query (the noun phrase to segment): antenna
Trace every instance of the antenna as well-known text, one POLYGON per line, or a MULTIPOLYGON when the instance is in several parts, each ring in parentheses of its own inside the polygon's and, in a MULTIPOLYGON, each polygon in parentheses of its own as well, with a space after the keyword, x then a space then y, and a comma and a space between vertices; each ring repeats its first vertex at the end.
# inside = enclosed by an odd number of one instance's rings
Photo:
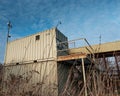
POLYGON ((101 43, 101 35, 100 33, 99 40, 99 44, 98 53, 100 51, 101 43))
POLYGON ((56 26, 56 29, 61 23, 62 25, 61 21, 59 21, 56 26))
POLYGON ((8 28, 7 39, 7 44, 8 42, 10 37, 11 37, 9 33, 11 28, 12 28, 12 25, 10 21, 8 21, 7 26, 8 24, 8 28))
POLYGON ((100 33, 99 39, 99 43, 101 46, 101 35, 100 33))

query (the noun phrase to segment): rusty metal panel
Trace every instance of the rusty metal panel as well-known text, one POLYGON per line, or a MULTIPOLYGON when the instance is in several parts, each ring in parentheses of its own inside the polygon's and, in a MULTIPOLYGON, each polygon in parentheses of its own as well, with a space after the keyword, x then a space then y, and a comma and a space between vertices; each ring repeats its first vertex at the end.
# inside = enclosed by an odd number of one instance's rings
MULTIPOLYGON (((17 77, 17 80, 21 80, 16 82, 19 82, 14 85, 16 89, 15 90, 19 92, 18 93, 23 91, 24 89, 24 92, 32 91, 32 95, 33 94, 36 96, 58 96, 58 89, 57 72, 57 62, 53 61, 48 61, 50 62, 44 62, 29 64, 20 65, 10 66, 5 67, 4 72, 4 81, 7 82, 11 81, 12 76, 17 77)), ((10 89, 8 85, 5 85, 6 91, 10 89)), ((14 80, 16 80, 15 78, 14 80)), ((14 90, 14 88, 12 89, 14 90)))
POLYGON ((36 60, 41 60, 51 58, 56 58, 57 54, 56 47, 56 30, 54 27, 53 29, 47 30, 43 32, 38 33, 24 38, 13 41, 8 43, 6 54, 6 59, 5 63, 7 64, 27 61, 36 60), (40 40, 36 40, 36 37, 37 36, 39 35, 39 38, 37 38, 38 39, 40 40))

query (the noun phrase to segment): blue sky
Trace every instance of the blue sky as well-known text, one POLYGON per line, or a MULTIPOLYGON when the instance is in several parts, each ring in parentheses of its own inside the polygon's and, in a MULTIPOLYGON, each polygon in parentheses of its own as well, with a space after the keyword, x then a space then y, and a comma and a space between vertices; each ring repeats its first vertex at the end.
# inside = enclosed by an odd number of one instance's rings
POLYGON ((69 40, 77 38, 81 38, 83 37, 87 38, 90 43, 93 44, 98 44, 99 42, 99 36, 101 35, 101 43, 115 41, 120 39, 120 0, 0 0, 0 62, 3 62, 4 52, 6 39, 7 30, 7 26, 6 26, 8 19, 12 22, 13 27, 10 32, 12 37, 11 40, 19 38, 38 32, 48 29, 49 29, 57 25, 57 23, 61 20, 62 24, 58 26, 59 30, 65 34, 67 36, 68 36, 69 40))

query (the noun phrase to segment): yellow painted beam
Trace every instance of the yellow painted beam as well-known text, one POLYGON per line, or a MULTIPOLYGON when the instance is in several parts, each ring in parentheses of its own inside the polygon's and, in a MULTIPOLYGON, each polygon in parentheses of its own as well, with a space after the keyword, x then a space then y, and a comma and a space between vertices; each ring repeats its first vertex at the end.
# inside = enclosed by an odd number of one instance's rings
MULTIPOLYGON (((94 49, 94 53, 106 53, 106 52, 116 52, 116 51, 120 51, 120 41, 116 41, 116 42, 109 42, 109 43, 104 43, 100 45, 92 45, 92 47, 94 49)), ((69 54, 75 54, 75 53, 86 53, 86 54, 90 54, 90 52, 89 51, 91 51, 92 52, 92 50, 87 46, 86 47, 74 48, 74 49, 71 49, 69 50, 69 54), (89 51, 86 49, 86 47, 89 49, 89 51)))
POLYGON ((63 61, 72 60, 84 58, 87 58, 87 55, 85 54, 73 54, 69 55, 63 56, 58 56, 57 61, 63 61))

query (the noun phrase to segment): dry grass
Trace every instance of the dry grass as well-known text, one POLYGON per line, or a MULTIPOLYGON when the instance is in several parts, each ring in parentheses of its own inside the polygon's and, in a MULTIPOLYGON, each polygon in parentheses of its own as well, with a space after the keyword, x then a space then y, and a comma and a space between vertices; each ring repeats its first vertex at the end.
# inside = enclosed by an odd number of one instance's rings
MULTIPOLYGON (((114 74, 113 69, 109 68, 104 71, 99 70, 98 67, 97 67, 93 65, 90 65, 84 68, 86 68, 86 80, 87 92, 88 96, 119 96, 118 93, 118 86, 117 86, 119 82, 117 82, 118 76, 115 77, 114 74)), ((6 80, 3 79, 4 74, 3 73, 3 67, 4 66, 0 65, 0 96, 44 96, 42 93, 43 91, 45 92, 47 88, 43 90, 42 87, 42 84, 43 86, 44 82, 39 82, 35 84, 31 84, 30 81, 32 77, 32 74, 30 74, 25 77, 21 75, 14 76, 16 75, 10 73, 6 80)), ((67 81, 61 94, 59 95, 62 96, 85 96, 85 88, 83 80, 83 74, 81 70, 82 67, 81 66, 77 66, 73 65, 69 71, 69 77, 68 75, 67 81)), ((35 72, 38 74, 40 73, 35 71, 30 71, 29 73, 35 72)), ((47 93, 47 95, 46 96, 52 96, 51 93, 47 93)), ((100 66, 99 64, 98 66, 100 66)))
MULTIPOLYGON (((10 75, 6 78, 8 79, 3 80, 5 79, 2 79, 1 84, 0 92, 0 96, 43 96, 42 92, 43 94, 42 85, 45 83, 43 82, 39 82, 35 84, 31 83, 30 81, 34 72, 38 74, 39 74, 38 72, 31 70, 33 71, 28 72, 28 75, 26 76, 23 75, 25 74, 21 75, 17 75, 17 76, 13 74, 8 74, 10 75)), ((49 92, 48 95, 45 96, 51 96, 49 92)), ((1 75, 3 75, 2 73, 1 75)))
MULTIPOLYGON (((97 68, 99 67, 95 68, 97 67, 93 65, 91 67, 91 65, 86 67, 87 71, 86 69, 86 82, 87 92, 88 96, 120 96, 118 88, 118 83, 120 84, 120 82, 118 82, 116 81, 119 80, 118 76, 115 76, 115 75, 112 68, 105 69, 105 71, 101 71, 101 70, 97 68)), ((70 71, 69 74, 67 82, 64 88, 64 90, 61 94, 61 96, 85 96, 85 88, 84 83, 82 77, 82 72, 79 70, 83 70, 79 68, 81 68, 81 66, 77 67, 79 66, 73 66, 70 71)), ((98 66, 100 66, 99 64, 98 66)))

